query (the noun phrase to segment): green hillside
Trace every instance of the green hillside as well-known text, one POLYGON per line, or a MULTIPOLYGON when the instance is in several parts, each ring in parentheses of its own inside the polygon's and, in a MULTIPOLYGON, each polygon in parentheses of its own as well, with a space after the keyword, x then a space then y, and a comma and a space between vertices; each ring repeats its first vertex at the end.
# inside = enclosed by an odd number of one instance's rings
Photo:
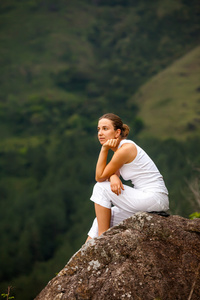
POLYGON ((144 130, 140 133, 140 137, 146 138, 150 136, 163 139, 170 138, 174 138, 178 140, 185 140, 194 136, 200 136, 200 45, 176 61, 170 66, 151 79, 144 85, 140 88, 138 92, 130 101, 138 104, 139 108, 138 116, 142 118, 145 126, 144 130))
MULTIPOLYGON (((158 0, 154 1, 138 0, 7 0, 0 2, 0 234, 0 294, 6 292, 7 286, 13 285, 12 293, 16 300, 32 300, 46 284, 66 263, 85 241, 90 226, 94 216, 93 204, 89 200, 95 180, 94 173, 99 147, 96 135, 97 118, 106 112, 113 112, 120 115, 125 123, 131 127, 130 136, 143 146, 159 167, 170 193, 170 207, 172 213, 187 216, 200 208, 194 200, 187 183, 192 183, 199 177, 198 168, 200 161, 200 137, 196 104, 192 101, 198 93, 197 76, 194 74, 197 62, 196 50, 200 43, 199 0, 158 0), (191 109, 189 114, 184 115, 184 121, 179 128, 166 126, 168 135, 159 122, 150 134, 145 133, 150 125, 148 110, 146 116, 142 115, 142 99, 147 102, 147 107, 153 105, 158 117, 166 107, 175 114, 170 117, 175 120, 180 106, 181 113, 185 113, 185 105, 191 109), (145 86, 166 73, 167 78, 154 87, 162 90, 167 96, 161 99, 155 97, 156 102, 146 101, 145 86), (191 100, 178 103, 175 86, 184 85, 182 98, 189 93, 191 100), (175 65, 179 76, 167 73, 175 65), (170 84, 173 94, 167 94, 170 84), (187 90, 186 78, 191 80, 187 90), (182 138, 175 133, 181 131, 182 138), (163 128, 162 132, 158 134, 159 127, 163 128), (180 63, 188 57, 188 62, 180 63), (186 133, 185 126, 191 135, 186 133)), ((152 88, 148 93, 154 95, 152 88)))

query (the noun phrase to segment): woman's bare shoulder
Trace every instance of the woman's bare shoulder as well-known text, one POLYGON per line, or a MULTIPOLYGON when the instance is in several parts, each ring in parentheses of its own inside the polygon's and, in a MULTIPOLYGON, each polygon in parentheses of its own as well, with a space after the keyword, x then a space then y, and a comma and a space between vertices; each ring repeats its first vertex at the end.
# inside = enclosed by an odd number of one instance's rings
POLYGON ((125 143, 127 142, 123 143, 119 149, 121 148, 122 149, 137 149, 135 144, 133 143, 127 143, 129 142, 125 143))
POLYGON ((127 159, 126 158, 126 163, 129 163, 133 161, 137 155, 137 149, 135 144, 133 143, 123 143, 119 149, 118 150, 121 154, 125 155, 127 159))

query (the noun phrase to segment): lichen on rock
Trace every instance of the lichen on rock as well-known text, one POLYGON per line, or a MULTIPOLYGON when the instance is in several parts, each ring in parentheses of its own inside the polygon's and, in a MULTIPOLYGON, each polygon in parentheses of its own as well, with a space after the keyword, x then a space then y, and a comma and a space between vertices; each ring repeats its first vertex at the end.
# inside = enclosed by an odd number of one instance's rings
POLYGON ((192 295, 192 300, 199 300, 200 290, 200 276, 198 267, 200 264, 200 219, 189 220, 178 216, 169 216, 168 218, 148 213, 142 212, 136 214, 125 220, 116 226, 111 228, 101 236, 89 241, 76 253, 73 256, 64 268, 47 285, 36 298, 35 300, 47 300, 66 299, 70 300, 81 299, 101 300, 118 299, 160 299, 164 300, 185 299, 192 295))

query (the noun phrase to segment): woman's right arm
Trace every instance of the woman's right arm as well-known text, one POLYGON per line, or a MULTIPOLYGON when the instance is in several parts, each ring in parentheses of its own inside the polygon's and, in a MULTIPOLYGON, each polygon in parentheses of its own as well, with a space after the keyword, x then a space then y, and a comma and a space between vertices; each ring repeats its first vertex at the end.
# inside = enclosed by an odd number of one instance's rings
POLYGON ((121 190, 124 190, 124 186, 123 186, 122 182, 117 174, 113 174, 110 178, 109 181, 110 179, 110 185, 112 192, 116 193, 115 194, 119 195, 121 194, 121 190))

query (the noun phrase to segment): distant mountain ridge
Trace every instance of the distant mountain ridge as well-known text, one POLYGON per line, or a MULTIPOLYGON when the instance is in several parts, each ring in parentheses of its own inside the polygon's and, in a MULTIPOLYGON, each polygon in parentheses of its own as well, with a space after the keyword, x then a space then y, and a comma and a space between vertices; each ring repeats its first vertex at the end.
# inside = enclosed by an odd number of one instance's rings
POLYGON ((140 88, 136 95, 134 95, 131 101, 138 104, 139 108, 139 112, 138 114, 144 121, 144 129, 139 136, 144 138, 150 136, 163 139, 172 138, 179 140, 184 140, 196 136, 200 136, 200 46, 197 46, 191 51, 176 61, 170 66, 152 78, 144 85, 140 88))

